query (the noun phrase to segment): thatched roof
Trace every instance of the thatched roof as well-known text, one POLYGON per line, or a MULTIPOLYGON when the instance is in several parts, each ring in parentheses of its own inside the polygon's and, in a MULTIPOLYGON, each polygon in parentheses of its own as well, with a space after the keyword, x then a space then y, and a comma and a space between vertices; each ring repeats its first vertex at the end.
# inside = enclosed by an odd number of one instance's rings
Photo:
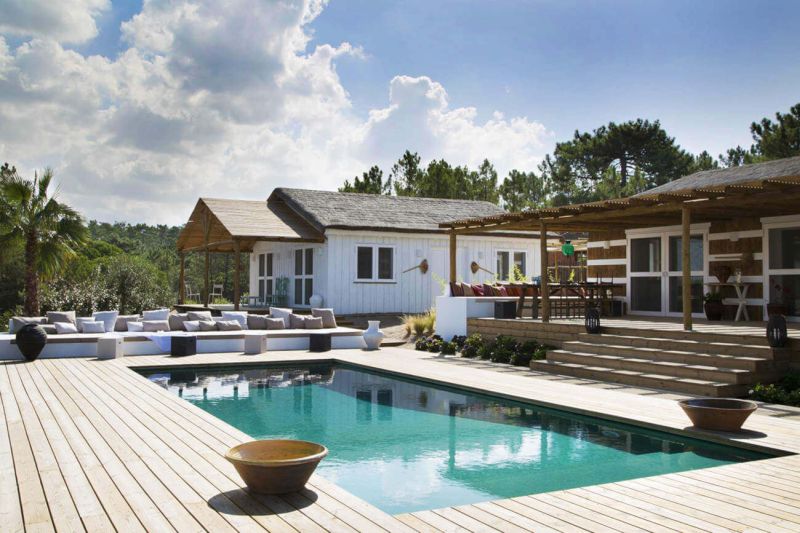
POLYGON ((479 201, 392 196, 285 188, 276 188, 270 196, 270 200, 281 200, 311 224, 319 231, 327 229, 365 229, 382 231, 431 232, 441 232, 439 224, 456 218, 479 217, 502 214, 504 211, 496 205, 489 202, 479 201))

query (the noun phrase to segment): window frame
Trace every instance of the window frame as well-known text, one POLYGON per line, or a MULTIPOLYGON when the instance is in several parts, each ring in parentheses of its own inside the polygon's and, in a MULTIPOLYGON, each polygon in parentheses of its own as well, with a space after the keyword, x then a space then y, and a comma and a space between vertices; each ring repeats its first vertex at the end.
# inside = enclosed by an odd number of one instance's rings
POLYGON ((497 264, 499 254, 504 253, 508 253, 508 272, 504 274, 499 272, 494 272, 498 280, 503 281, 509 281, 515 265, 514 255, 521 253, 524 257, 524 269, 523 274, 525 278, 531 277, 527 271, 529 264, 528 250, 522 249, 514 249, 505 248, 501 249, 495 249, 494 255, 495 265, 497 264))
POLYGON ((311 304, 304 301, 299 302, 295 301, 297 280, 301 280, 304 299, 309 299, 314 294, 315 288, 314 273, 317 265, 312 264, 316 262, 315 258, 317 247, 304 246, 306 247, 293 248, 291 258, 292 263, 291 270, 292 274, 290 278, 292 280, 290 292, 294 307, 303 308, 309 308, 311 304), (300 252, 301 260, 301 274, 296 274, 296 260, 298 251, 300 252), (306 294, 307 280, 311 281, 311 294, 306 294), (311 273, 308 272, 307 258, 311 257, 311 273))
POLYGON ((391 284, 392 283, 397 283, 397 246, 392 244, 358 243, 354 246, 353 257, 354 255, 354 278, 353 283, 391 284), (360 248, 370 248, 372 251, 372 278, 359 278, 358 273, 358 254, 360 248), (382 248, 391 250, 392 266, 392 278, 379 278, 379 250, 382 248))

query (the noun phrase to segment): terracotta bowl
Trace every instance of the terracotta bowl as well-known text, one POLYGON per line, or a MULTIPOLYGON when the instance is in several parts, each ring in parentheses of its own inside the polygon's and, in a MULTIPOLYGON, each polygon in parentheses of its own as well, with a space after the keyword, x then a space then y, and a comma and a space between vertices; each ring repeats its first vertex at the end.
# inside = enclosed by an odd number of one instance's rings
POLYGON ((266 494, 280 494, 298 491, 303 488, 321 460, 328 454, 326 446, 310 442, 297 440, 256 440, 233 447, 226 454, 226 459, 232 463, 249 489, 254 492, 266 494))
POLYGON ((678 401, 681 407, 690 419, 695 427, 702 429, 731 432, 739 431, 745 421, 757 408, 757 404, 753 401, 737 399, 709 398, 705 399, 691 399, 678 401))

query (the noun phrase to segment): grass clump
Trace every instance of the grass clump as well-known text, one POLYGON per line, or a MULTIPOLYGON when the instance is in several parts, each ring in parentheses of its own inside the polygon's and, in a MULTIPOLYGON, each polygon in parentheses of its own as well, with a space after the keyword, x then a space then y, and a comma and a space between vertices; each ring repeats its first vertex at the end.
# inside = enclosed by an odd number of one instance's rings
POLYGON ((434 332, 435 322, 435 310, 430 308, 427 312, 415 315, 405 315, 403 319, 406 335, 409 336, 413 333, 417 338, 434 332))

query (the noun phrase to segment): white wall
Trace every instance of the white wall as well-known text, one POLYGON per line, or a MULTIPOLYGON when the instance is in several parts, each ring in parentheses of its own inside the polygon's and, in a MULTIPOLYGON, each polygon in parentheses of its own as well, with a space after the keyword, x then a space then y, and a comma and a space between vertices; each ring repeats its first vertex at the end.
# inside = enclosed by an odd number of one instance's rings
POLYGON ((273 253, 273 270, 275 279, 284 276, 290 279, 288 291, 289 305, 295 306, 293 301, 294 293, 294 254, 296 249, 314 248, 314 293, 325 294, 326 290, 327 278, 325 274, 327 267, 326 245, 317 243, 292 243, 270 242, 259 242, 254 245, 253 251, 250 255, 250 268, 249 295, 258 295, 258 255, 264 253, 273 253))

